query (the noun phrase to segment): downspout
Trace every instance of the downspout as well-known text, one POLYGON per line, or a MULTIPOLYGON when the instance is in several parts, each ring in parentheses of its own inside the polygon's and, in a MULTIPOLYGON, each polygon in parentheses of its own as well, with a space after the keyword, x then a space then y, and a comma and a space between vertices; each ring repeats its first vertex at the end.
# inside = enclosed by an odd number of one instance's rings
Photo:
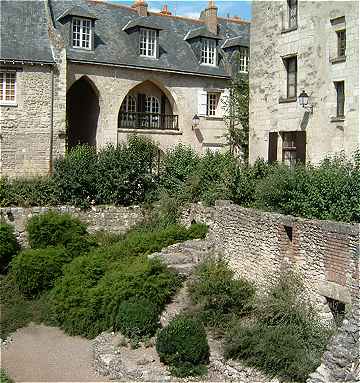
POLYGON ((50 136, 49 157, 49 175, 52 175, 53 171, 53 142, 54 122, 54 66, 52 66, 51 75, 51 93, 50 114, 50 136))

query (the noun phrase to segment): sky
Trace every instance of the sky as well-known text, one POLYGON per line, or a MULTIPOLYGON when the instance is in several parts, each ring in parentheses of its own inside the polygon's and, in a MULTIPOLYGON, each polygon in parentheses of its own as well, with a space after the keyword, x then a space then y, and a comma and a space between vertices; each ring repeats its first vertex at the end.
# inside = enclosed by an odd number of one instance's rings
MULTIPOLYGON (((149 8, 150 11, 157 12, 161 10, 163 5, 167 4, 173 15, 190 17, 195 18, 199 17, 201 10, 205 9, 209 1, 193 1, 189 0, 183 1, 172 0, 154 1, 148 0, 149 8)), ((238 16, 243 19, 250 20, 251 18, 251 1, 247 1, 239 0, 235 1, 217 0, 215 2, 218 8, 218 15, 224 17, 231 16, 229 17, 238 16)), ((116 0, 112 0, 112 2, 120 2, 127 5, 133 4, 133 1, 116 0)))

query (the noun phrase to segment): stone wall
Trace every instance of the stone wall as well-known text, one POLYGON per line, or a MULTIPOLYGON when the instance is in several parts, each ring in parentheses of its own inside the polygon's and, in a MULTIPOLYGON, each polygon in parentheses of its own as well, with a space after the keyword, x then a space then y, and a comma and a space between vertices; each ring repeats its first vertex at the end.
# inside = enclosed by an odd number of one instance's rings
POLYGON ((328 307, 326 298, 331 298, 349 305, 359 300, 359 225, 313 220, 309 220, 248 209, 224 201, 218 203, 215 208, 205 208, 201 205, 194 205, 183 213, 183 221, 188 224, 193 221, 206 223, 210 225, 212 238, 238 276, 250 279, 261 289, 265 289, 269 282, 274 281, 282 270, 290 266, 300 271, 304 277, 305 283, 311 299, 324 307, 328 307))
POLYGON ((104 230, 115 233, 123 233, 142 220, 144 216, 142 210, 139 206, 125 207, 103 206, 98 206, 86 211, 74 207, 62 206, 49 208, 45 207, 22 208, 18 207, 0 208, 0 221, 2 218, 6 222, 14 225, 19 242, 23 245, 27 244, 26 237, 25 227, 28 219, 37 214, 43 213, 50 210, 54 210, 63 213, 69 213, 78 218, 83 222, 88 225, 88 232, 94 232, 100 230, 104 230))
POLYGON ((359 74, 358 70, 359 54, 359 10, 357 1, 298 1, 298 28, 288 29, 285 22, 288 13, 286 0, 280 1, 254 1, 250 35, 251 41, 250 62, 257 65, 250 65, 250 124, 249 147, 250 161, 254 162, 258 157, 268 159, 269 132, 278 132, 278 160, 282 161, 282 132, 291 131, 306 131, 306 160, 317 163, 327 155, 343 150, 348 156, 360 146, 359 116, 359 74), (310 97, 310 103, 314 106, 312 114, 307 113, 298 103, 296 98, 286 99, 286 69, 283 59, 290 55, 297 55, 297 97, 304 89, 310 97), (345 119, 336 119, 336 96, 335 81, 345 81, 345 119), (333 60, 337 55, 337 38, 336 31, 346 28, 346 60, 333 60), (345 17, 343 22, 338 18, 345 17))

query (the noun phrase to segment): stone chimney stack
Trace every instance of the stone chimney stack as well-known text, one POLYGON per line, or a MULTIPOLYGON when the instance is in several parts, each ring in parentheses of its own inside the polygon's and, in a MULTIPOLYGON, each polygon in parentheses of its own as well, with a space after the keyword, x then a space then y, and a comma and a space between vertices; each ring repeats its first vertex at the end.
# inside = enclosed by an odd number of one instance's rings
POLYGON ((168 6, 166 3, 164 6, 163 4, 163 7, 160 13, 161 15, 170 16, 173 14, 169 11, 168 6))
POLYGON ((218 20, 217 13, 218 9, 216 6, 214 1, 208 1, 208 6, 205 10, 201 12, 200 19, 204 20, 210 32, 211 32, 217 35, 218 33, 218 20))
POLYGON ((135 0, 134 4, 131 6, 136 9, 137 12, 140 17, 143 17, 148 15, 148 4, 143 0, 135 0))

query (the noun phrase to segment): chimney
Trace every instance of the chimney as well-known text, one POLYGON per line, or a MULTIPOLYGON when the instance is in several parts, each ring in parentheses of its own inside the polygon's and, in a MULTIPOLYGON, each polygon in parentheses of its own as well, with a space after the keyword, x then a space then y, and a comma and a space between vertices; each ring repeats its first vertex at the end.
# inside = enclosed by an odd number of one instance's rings
POLYGON ((168 6, 166 3, 164 6, 163 4, 163 7, 160 13, 161 15, 170 16, 173 14, 169 11, 168 6))
POLYGON ((201 12, 200 19, 204 20, 210 32, 211 32, 217 35, 218 33, 218 22, 217 13, 218 9, 216 6, 214 1, 208 1, 208 6, 205 10, 201 12))
POLYGON ((135 0, 134 5, 133 3, 132 8, 136 9, 137 12, 140 17, 144 17, 148 15, 148 4, 143 0, 135 0))

